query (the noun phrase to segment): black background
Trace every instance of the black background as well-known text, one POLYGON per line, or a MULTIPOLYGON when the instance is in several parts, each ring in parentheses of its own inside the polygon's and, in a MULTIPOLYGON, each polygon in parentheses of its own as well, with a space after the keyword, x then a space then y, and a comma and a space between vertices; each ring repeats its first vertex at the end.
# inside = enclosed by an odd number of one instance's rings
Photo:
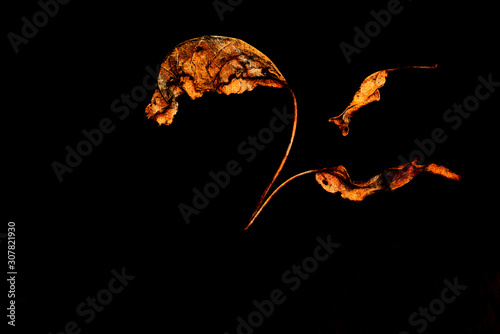
MULTIPOLYGON (((426 333, 496 333, 499 285, 495 181, 497 147, 495 115, 498 110, 498 90, 455 130, 443 121, 443 112, 474 92, 480 75, 499 81, 496 14, 492 5, 459 2, 439 6, 429 1, 402 2, 403 9, 348 65, 338 45, 343 41, 353 45, 354 26, 362 28, 373 19, 369 12, 387 8, 387 1, 342 3, 244 1, 220 20, 211 1, 69 2, 15 55, 6 36, 4 42, 3 173, 3 230, 9 220, 17 224, 17 330, 60 333, 68 321, 78 322, 82 333, 142 331, 236 333, 237 316, 245 318, 254 308, 251 301, 267 299, 273 289, 285 290, 287 299, 254 333, 398 333, 409 328, 408 316, 440 295, 444 280, 456 278, 469 288, 429 326, 426 333), (397 191, 374 195, 361 202, 352 202, 323 191, 312 176, 297 179, 276 195, 249 231, 243 231, 257 201, 280 162, 289 140, 290 125, 249 164, 237 150, 239 144, 269 124, 273 108, 294 107, 287 90, 260 87, 240 95, 207 94, 194 101, 183 95, 173 125, 160 127, 143 115, 152 92, 122 121, 111 111, 110 104, 142 83, 143 78, 182 40, 209 34, 241 38, 267 55, 281 71, 297 96, 299 117, 296 138, 288 160, 276 185, 300 171, 343 164, 354 180, 364 180, 400 163, 398 156, 408 157, 416 147, 414 140, 428 138, 434 128, 441 127, 449 137, 425 160, 443 165, 462 175, 461 183, 424 174, 397 191), (363 79, 374 71, 408 65, 437 65, 437 70, 408 70, 390 73, 379 100, 356 113, 347 138, 326 121, 346 108, 363 79), (201 189, 210 180, 209 171, 219 172, 233 159, 241 162, 242 172, 187 225, 178 210, 179 203, 191 205, 194 187, 201 189), (96 128, 102 118, 110 118, 116 127, 60 184, 50 164, 64 161, 66 144, 74 148, 84 138, 81 131, 96 128), (281 280, 281 274, 313 253, 317 237, 328 237, 343 245, 292 293, 281 280), (122 270, 136 277, 89 325, 75 312, 78 305, 108 285, 112 269, 122 270)), ((22 16, 30 17, 41 8, 34 0, 4 10, 5 33, 20 33, 22 16)))

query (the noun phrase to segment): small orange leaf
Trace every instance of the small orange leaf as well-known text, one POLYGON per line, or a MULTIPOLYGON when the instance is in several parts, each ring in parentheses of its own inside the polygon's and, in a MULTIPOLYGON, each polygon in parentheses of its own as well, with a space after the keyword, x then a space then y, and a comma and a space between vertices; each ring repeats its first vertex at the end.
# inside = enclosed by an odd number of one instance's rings
POLYGON ((388 72, 406 68, 412 68, 433 69, 437 67, 437 65, 432 66, 410 66, 383 70, 376 72, 370 75, 361 83, 360 87, 354 96, 352 101, 344 111, 338 116, 330 118, 329 121, 337 125, 342 132, 343 136, 347 135, 349 131, 349 124, 354 113, 362 107, 372 102, 380 100, 380 95, 379 88, 384 86, 388 72))
POLYGON ((390 168, 366 181, 352 181, 346 169, 342 166, 338 166, 321 170, 315 174, 316 180, 325 190, 331 193, 340 193, 342 198, 344 198, 355 201, 362 201, 368 196, 377 192, 393 190, 399 188, 412 180, 414 176, 423 173, 428 173, 440 175, 449 179, 459 181, 461 177, 457 174, 442 166, 433 163, 426 165, 416 165, 417 160, 394 168, 390 168))

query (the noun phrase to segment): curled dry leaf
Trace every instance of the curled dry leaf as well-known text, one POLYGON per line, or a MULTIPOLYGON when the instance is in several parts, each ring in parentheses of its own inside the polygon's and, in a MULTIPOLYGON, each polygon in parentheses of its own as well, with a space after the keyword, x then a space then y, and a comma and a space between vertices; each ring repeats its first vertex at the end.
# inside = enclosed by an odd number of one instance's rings
POLYGON ((339 166, 318 171, 315 176, 317 182, 327 191, 331 193, 335 193, 339 192, 343 198, 355 201, 361 201, 370 195, 378 192, 392 190, 399 188, 412 180, 414 176, 423 173, 428 173, 440 175, 453 180, 459 181, 461 176, 440 165, 435 164, 421 165, 416 164, 417 160, 394 168, 390 168, 366 181, 352 181, 347 171, 343 166, 339 166))
POLYGON ((172 52, 167 55, 161 66, 158 78, 158 86, 153 95, 151 102, 146 108, 146 116, 153 119, 159 124, 170 125, 178 109, 177 97, 185 93, 193 100, 199 98, 206 92, 214 92, 227 95, 234 93, 238 94, 252 90, 258 86, 263 86, 279 88, 286 87, 292 95, 294 106, 294 120, 289 144, 281 163, 257 204, 258 209, 284 165, 290 151, 295 134, 297 121, 297 104, 295 95, 280 72, 272 61, 264 54, 244 41, 235 38, 220 36, 204 36, 188 40, 176 46, 172 52))
POLYGON ((158 78, 158 87, 155 91, 151 102, 146 109, 147 118, 152 118, 159 124, 170 125, 178 109, 177 97, 185 92, 192 100, 200 97, 206 92, 215 92, 228 95, 234 93, 238 94, 247 91, 251 91, 257 86, 264 86, 280 88, 287 86, 286 80, 271 60, 261 52, 245 42, 235 38, 220 36, 204 36, 188 40, 176 46, 172 52, 166 57, 161 66, 158 78))
POLYGON ((432 66, 411 66, 389 69, 378 71, 368 76, 361 84, 358 90, 355 94, 352 101, 340 115, 330 118, 329 121, 337 125, 342 132, 343 136, 347 135, 349 131, 349 124, 354 113, 362 107, 372 102, 380 100, 380 95, 379 88, 383 87, 386 81, 386 78, 389 72, 401 69, 410 68, 433 69, 437 67, 437 65, 432 66))
POLYGON ((277 192, 288 183, 298 177, 309 174, 315 174, 316 181, 327 191, 331 193, 335 193, 340 192, 341 197, 355 201, 361 201, 370 195, 379 192, 393 190, 398 188, 409 182, 418 174, 425 173, 440 175, 449 179, 459 181, 461 176, 451 171, 446 167, 432 163, 425 165, 418 165, 416 160, 393 168, 390 168, 366 181, 352 181, 346 169, 342 165, 334 167, 310 170, 294 175, 277 187, 253 216, 245 228, 246 231, 253 223, 262 210, 277 192))

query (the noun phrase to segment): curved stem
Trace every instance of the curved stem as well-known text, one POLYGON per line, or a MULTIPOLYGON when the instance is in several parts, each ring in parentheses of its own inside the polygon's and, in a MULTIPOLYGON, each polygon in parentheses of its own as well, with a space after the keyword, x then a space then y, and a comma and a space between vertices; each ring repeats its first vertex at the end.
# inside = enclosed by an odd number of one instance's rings
POLYGON ((404 69, 433 69, 437 68, 438 64, 434 64, 436 65, 428 66, 404 66, 397 68, 387 69, 386 72, 389 72, 404 69))
POLYGON ((291 94, 293 99, 294 107, 294 119, 293 124, 290 141, 288 147, 282 160, 280 164, 271 181, 261 196, 257 205, 252 215, 252 221, 256 215, 260 208, 268 192, 281 171, 286 161, 292 146, 295 135, 297 124, 297 103, 295 95, 291 88, 288 86, 286 86, 291 94))
POLYGON ((249 223, 243 230, 247 230, 253 223, 262 210, 267 204, 270 200, 277 192, 278 191, 289 182, 296 178, 307 174, 319 172, 325 169, 323 168, 324 169, 319 169, 309 170, 295 175, 291 177, 284 182, 274 190, 271 194, 252 216, 252 217, 249 223))

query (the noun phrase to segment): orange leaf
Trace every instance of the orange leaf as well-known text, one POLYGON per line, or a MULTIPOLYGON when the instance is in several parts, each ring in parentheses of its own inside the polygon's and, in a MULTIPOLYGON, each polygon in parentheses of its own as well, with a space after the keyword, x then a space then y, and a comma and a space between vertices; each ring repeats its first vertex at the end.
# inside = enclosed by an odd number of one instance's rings
POLYGON ((437 67, 437 65, 432 66, 410 66, 379 71, 370 75, 361 83, 360 87, 354 96, 352 101, 344 111, 338 116, 330 118, 329 121, 337 125, 342 132, 343 136, 347 135, 349 131, 349 124, 354 112, 358 110, 362 107, 372 102, 380 100, 380 95, 379 88, 384 86, 388 72, 406 68, 412 68, 433 69, 437 67))
POLYGON ((271 181, 261 196, 256 209, 257 211, 284 165, 292 146, 295 134, 297 122, 297 104, 295 95, 280 72, 271 60, 260 51, 243 41, 235 38, 220 36, 204 36, 191 39, 177 45, 171 53, 167 55, 161 66, 158 78, 158 86, 153 95, 151 102, 146 108, 146 116, 153 119, 159 124, 170 125, 178 109, 177 97, 185 93, 193 100, 199 98, 206 92, 214 92, 227 95, 234 93, 238 94, 252 90, 258 86, 263 86, 279 88, 286 87, 292 95, 294 106, 294 120, 289 145, 281 162, 271 181))
POLYGON ((270 59, 261 52, 245 42, 235 38, 220 36, 204 36, 185 41, 176 46, 172 52, 167 56, 161 65, 158 81, 158 87, 155 91, 151 102, 146 109, 147 118, 152 118, 159 124, 170 125, 178 109, 177 97, 185 92, 192 100, 200 97, 206 92, 215 92, 228 95, 234 93, 240 94, 245 91, 251 91, 257 86, 264 86, 280 88, 287 86, 286 80, 270 59))
POLYGON ((342 166, 338 166, 318 171, 315 176, 318 183, 327 191, 331 193, 340 193, 342 198, 344 198, 355 201, 362 201, 368 196, 377 192, 393 190, 399 188, 412 180, 414 176, 423 173, 428 173, 440 175, 453 180, 459 181, 461 177, 457 174, 442 166, 433 163, 426 165, 416 165, 417 160, 394 168, 390 168, 366 181, 352 181, 346 169, 342 166))

